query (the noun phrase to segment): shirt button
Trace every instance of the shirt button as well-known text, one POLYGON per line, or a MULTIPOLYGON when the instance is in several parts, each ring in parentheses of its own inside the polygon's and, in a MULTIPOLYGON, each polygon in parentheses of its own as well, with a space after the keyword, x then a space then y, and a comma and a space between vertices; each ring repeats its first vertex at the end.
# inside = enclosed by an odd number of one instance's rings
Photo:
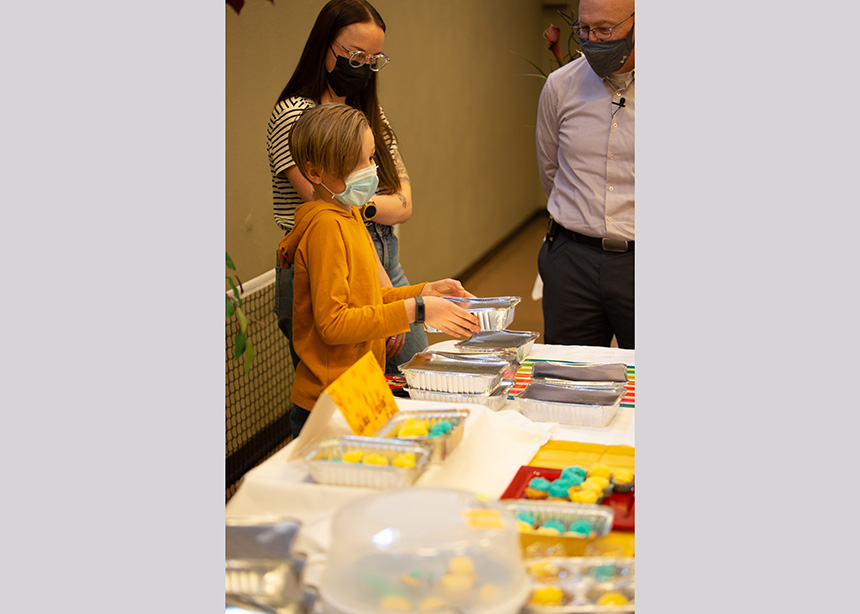
POLYGON ((613 127, 617 127, 617 123, 614 122, 612 125, 613 127))
POLYGON ((610 159, 614 159, 614 154, 609 154, 608 157, 610 159))
POLYGON ((608 189, 609 191, 613 191, 615 189, 611 186, 609 186, 608 189))
POLYGON ((607 216, 607 221, 610 222, 612 222, 612 218, 610 215, 608 218, 607 216))

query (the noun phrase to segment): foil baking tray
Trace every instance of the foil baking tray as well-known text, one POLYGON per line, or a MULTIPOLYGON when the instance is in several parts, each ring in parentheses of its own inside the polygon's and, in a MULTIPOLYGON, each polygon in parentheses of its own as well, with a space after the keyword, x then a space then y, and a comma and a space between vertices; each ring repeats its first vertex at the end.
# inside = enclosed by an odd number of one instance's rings
POLYGON ((443 403, 459 403, 478 404, 483 405, 494 411, 500 410, 504 408, 507 402, 508 391, 512 386, 514 382, 507 380, 502 380, 502 383, 493 391, 489 394, 475 394, 455 393, 432 391, 408 388, 405 388, 411 399, 443 403))
MULTIPOLYGON (((587 538, 593 539, 608 535, 612 531, 614 516, 614 510, 607 506, 568 502, 527 499, 520 499, 507 502, 506 506, 517 519, 519 515, 527 515, 532 519, 535 530, 550 521, 559 522, 567 529, 573 524, 579 521, 586 521, 592 525, 593 533, 585 537, 568 535, 573 539, 581 540, 587 538)), ((566 536, 564 533, 558 537, 566 536)))
POLYGON ((239 519, 228 519, 226 523, 225 558, 226 604, 233 606, 251 604, 286 611, 286 607, 299 608, 306 598, 301 579, 305 563, 305 556, 291 552, 301 525, 300 521, 278 518, 243 518, 239 519))
MULTIPOLYGON (((446 296, 445 299, 458 304, 465 309, 478 317, 482 331, 499 331, 504 329, 513 322, 516 306, 521 301, 520 297, 510 296, 478 298, 446 296)), ((425 331, 436 333, 441 331, 425 324, 425 331)))
POLYGON ((532 374, 533 379, 542 378, 550 378, 584 382, 615 382, 628 383, 627 365, 623 363, 597 363, 575 364, 552 361, 535 361, 532 374))
POLYGON ((386 439, 372 437, 344 436, 339 438, 321 441, 305 458, 311 475, 317 483, 333 485, 385 489, 411 485, 429 465, 430 450, 420 444, 404 440, 386 439), (349 451, 360 451, 363 455, 378 454, 388 459, 388 465, 377 465, 343 462, 339 460, 349 451), (415 467, 403 468, 392 465, 394 458, 405 453, 413 453, 415 457, 415 467))
POLYGON ((408 362, 398 367, 406 379, 409 388, 432 391, 473 394, 489 394, 497 388, 510 365, 509 361, 488 359, 475 360, 471 357, 461 357, 454 354, 441 354, 433 352, 419 352, 408 362))
POLYGON ((399 411, 393 416, 373 435, 377 438, 393 438, 417 443, 426 447, 430 450, 430 462, 441 462, 455 449, 462 439, 465 426, 465 421, 469 414, 469 410, 438 410, 436 411, 399 411), (426 422, 429 429, 437 424, 447 421, 453 425, 449 433, 438 436, 427 436, 413 437, 401 439, 399 434, 402 427, 411 421, 420 422, 426 422))
POLYGON ((539 337, 539 333, 532 331, 521 331, 499 330, 497 331, 483 331, 476 333, 468 339, 460 341, 455 344, 459 351, 478 354, 495 353, 514 353, 520 363, 530 354, 536 339, 539 337))
POLYGON ((476 354, 453 352, 436 351, 435 354, 460 360, 477 361, 503 361, 508 365, 503 372, 503 380, 510 380, 513 382, 516 378, 517 373, 522 364, 518 359, 515 351, 501 351, 497 352, 476 354))
POLYGON ((601 389, 584 389, 571 386, 556 385, 533 381, 515 397, 519 405, 519 411, 532 420, 542 422, 555 422, 566 425, 577 426, 603 427, 609 424, 617 413, 621 400, 626 395, 626 389, 617 390, 601 389))
POLYGON ((530 584, 530 598, 521 613, 525 614, 627 614, 635 612, 635 557, 546 557, 529 560, 525 565, 530 584), (559 605, 536 605, 532 600, 535 593, 547 587, 557 587, 563 596, 559 605), (601 605, 601 600, 611 595, 623 597, 624 603, 601 605))

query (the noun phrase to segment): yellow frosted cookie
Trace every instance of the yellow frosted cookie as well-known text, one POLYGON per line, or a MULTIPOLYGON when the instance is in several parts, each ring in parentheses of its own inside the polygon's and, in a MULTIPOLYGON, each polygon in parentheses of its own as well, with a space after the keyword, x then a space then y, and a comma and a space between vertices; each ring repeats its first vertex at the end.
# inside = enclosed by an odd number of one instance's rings
POLYGON ((409 600, 403 597, 391 595, 383 597, 380 603, 380 608, 385 611, 394 612, 409 612, 411 609, 411 604, 409 600))
POLYGON ((378 465, 388 465, 389 463, 388 459, 384 456, 380 454, 376 453, 371 453, 366 455, 365 455, 362 461, 365 464, 378 465))
POLYGON ((431 595, 422 600, 419 606, 419 612, 429 612, 445 608, 448 606, 446 601, 436 596, 431 595))
POLYGON ((460 601, 466 598, 470 593, 475 583, 475 579, 471 575, 463 573, 451 573, 449 572, 442 577, 439 582, 439 588, 442 595, 451 600, 460 601))
POLYGON ((529 602, 532 605, 547 606, 561 605, 563 600, 564 595, 561 589, 552 585, 546 585, 535 589, 532 593, 529 602))
POLYGON ((602 477, 610 480, 612 474, 611 470, 605 464, 597 463, 590 468, 587 473, 587 477, 602 477))
POLYGON ((557 578, 561 571, 559 567, 550 561, 537 560, 527 564, 527 570, 531 576, 537 579, 557 578))
POLYGON ((414 453, 409 452, 400 454, 393 459, 391 464, 397 467, 404 468, 412 468, 416 466, 416 458, 414 453))
POLYGON ((475 568, 473 560, 469 557, 464 555, 465 556, 460 556, 452 557, 449 561, 448 568, 451 573, 475 574, 475 568))
POLYGON ((593 490, 583 489, 582 490, 572 491, 570 494, 571 501, 575 503, 595 504, 598 502, 599 494, 593 490))
POLYGON ((628 603, 628 599, 623 594, 614 591, 610 591, 600 596, 596 601, 596 605, 601 606, 616 605, 625 605, 628 603))
POLYGON ((428 425, 425 421, 417 422, 409 419, 400 429, 398 433, 398 438, 411 438, 428 436, 429 431, 428 425))
POLYGON ((501 596, 502 592, 498 586, 494 584, 485 584, 478 590, 478 598, 480 602, 485 603, 496 601, 501 596))
POLYGON ((350 450, 343 454, 341 461, 348 463, 358 463, 362 461, 363 455, 362 451, 356 450, 350 450))

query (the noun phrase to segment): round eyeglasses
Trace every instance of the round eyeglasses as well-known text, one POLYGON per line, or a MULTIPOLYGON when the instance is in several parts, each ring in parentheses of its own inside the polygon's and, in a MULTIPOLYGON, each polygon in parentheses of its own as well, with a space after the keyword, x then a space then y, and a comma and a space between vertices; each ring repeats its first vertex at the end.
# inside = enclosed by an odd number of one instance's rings
POLYGON ((339 42, 336 44, 349 54, 349 63, 352 68, 358 68, 363 65, 367 64, 372 71, 377 72, 383 68, 391 59, 383 53, 368 55, 364 50, 354 51, 347 48, 339 42))
POLYGON ((587 40, 592 32, 597 40, 609 40, 612 35, 612 30, 634 16, 635 12, 620 22, 610 27, 603 27, 591 28, 587 26, 582 26, 577 23, 573 24, 572 28, 575 33, 577 33, 580 39, 587 40))

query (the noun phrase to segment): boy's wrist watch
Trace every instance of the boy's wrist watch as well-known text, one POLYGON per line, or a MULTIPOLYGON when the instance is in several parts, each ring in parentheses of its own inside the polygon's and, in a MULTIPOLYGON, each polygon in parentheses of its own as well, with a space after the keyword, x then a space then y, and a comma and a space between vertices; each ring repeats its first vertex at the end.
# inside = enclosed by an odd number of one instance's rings
POLYGON ((372 200, 367 203, 361 208, 361 212, 362 218, 366 221, 371 221, 375 216, 377 212, 377 208, 374 202, 372 200))
POLYGON ((415 324, 423 324, 425 320, 425 305, 422 296, 415 296, 415 324))

